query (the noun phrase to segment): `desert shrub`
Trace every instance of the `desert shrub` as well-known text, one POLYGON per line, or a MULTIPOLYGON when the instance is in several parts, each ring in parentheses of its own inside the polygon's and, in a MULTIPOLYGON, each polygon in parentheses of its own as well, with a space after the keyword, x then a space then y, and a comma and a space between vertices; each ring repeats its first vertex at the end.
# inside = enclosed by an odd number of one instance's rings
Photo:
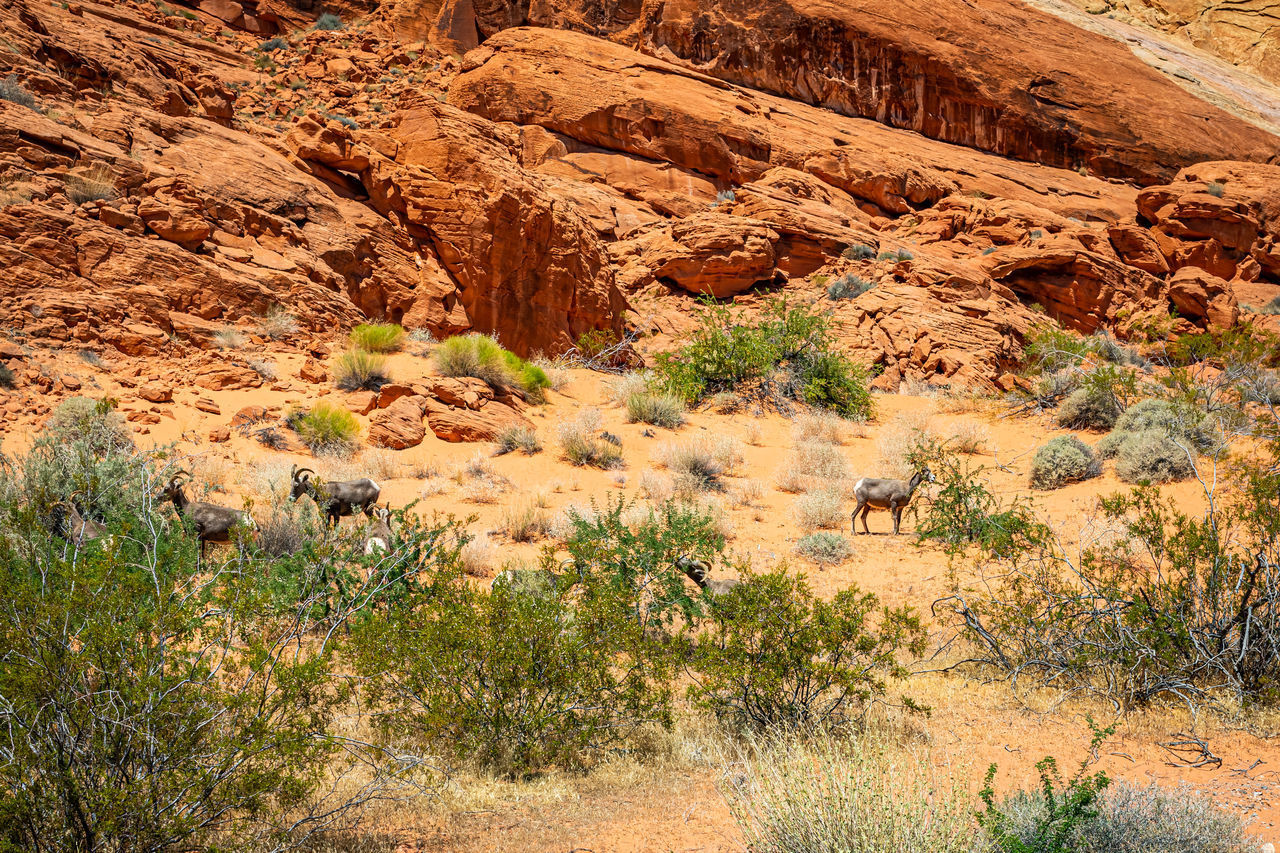
POLYGON ((0 362, 0 388, 13 389, 16 384, 16 378, 14 372, 6 365, 0 362))
POLYGON ((713 562, 723 551, 726 541, 713 514, 701 506, 672 500, 648 509, 627 503, 621 496, 600 506, 567 508, 564 547, 570 557, 570 570, 575 577, 594 578, 593 584, 607 583, 620 589, 629 603, 629 617, 650 635, 685 623, 701 614, 701 599, 690 595, 691 586, 675 562, 681 556, 694 556, 713 562))
POLYGON ((1280 405, 1280 374, 1273 372, 1260 371, 1241 383, 1241 399, 1246 402, 1259 403, 1266 406, 1275 406, 1280 405))
POLYGON ((234 350, 243 347, 246 341, 244 335, 234 328, 228 327, 224 327, 213 334, 212 340, 217 348, 234 350))
POLYGON ((390 377, 386 367, 386 360, 385 356, 360 350, 351 350, 339 357, 334 367, 335 384, 339 389, 347 391, 366 390, 377 390, 390 381, 390 377))
POLYGON ((345 26, 338 15, 331 13, 324 13, 319 16, 314 25, 314 29, 324 31, 335 31, 343 29, 345 26))
POLYGON ((245 364, 262 378, 267 381, 276 381, 278 374, 275 366, 273 363, 257 359, 247 359, 245 364))
POLYGON ((34 95, 22 85, 20 80, 16 74, 11 73, 0 82, 0 99, 21 105, 33 110, 36 104, 34 95))
POLYGON ((642 391, 630 394, 626 399, 626 405, 629 422, 647 423, 671 429, 675 429, 684 423, 684 402, 680 398, 670 394, 655 394, 642 391))
POLYGON ((694 701, 734 727, 751 729, 798 728, 837 722, 886 692, 886 679, 906 673, 899 656, 922 654, 926 637, 918 617, 908 608, 881 611, 874 626, 872 620, 880 604, 874 595, 861 593, 855 585, 842 590, 829 601, 814 596, 804 577, 782 567, 767 574, 754 574, 742 567, 742 583, 715 601, 720 617, 701 632, 689 666, 694 678, 689 692, 694 701))
POLYGON ((998 559, 1011 559, 1042 546, 1048 536, 1048 528, 1037 520, 1030 507, 1019 497, 1005 502, 993 492, 985 475, 986 467, 958 458, 945 447, 934 443, 925 443, 908 457, 908 465, 928 467, 935 476, 935 493, 930 500, 912 499, 917 508, 916 536, 921 540, 939 542, 949 554, 958 554, 972 546, 998 559))
POLYGON ((360 349, 370 352, 383 353, 395 352, 402 347, 405 337, 405 330, 398 324, 382 323, 378 324, 361 324, 356 326, 350 334, 350 340, 353 348, 360 349))
POLYGON ((906 249, 900 249, 882 252, 878 256, 878 260, 889 260, 895 262, 909 261, 914 259, 914 255, 906 249))
POLYGON ((875 257, 875 250, 869 246, 859 244, 855 244, 846 248, 842 253, 843 259, 856 261, 869 259, 875 257))
POLYGON ((289 556, 300 552, 320 535, 320 525, 313 504, 288 504, 274 503, 266 517, 258 521, 254 539, 257 547, 263 554, 276 558, 289 556))
POLYGON ((717 206, 722 203, 733 203, 736 199, 735 193, 732 189, 726 190, 718 191, 713 206, 717 206))
POLYGON ((272 305, 258 321, 258 330, 263 336, 273 340, 278 340, 290 337, 299 331, 299 327, 296 317, 286 309, 279 305, 272 305))
POLYGON ((276 37, 271 39, 264 41, 258 45, 258 50, 264 52, 272 52, 278 50, 288 48, 288 43, 284 38, 276 37))
POLYGON ((847 480, 850 474, 848 463, 844 455, 837 446, 819 441, 797 442, 785 459, 777 475, 777 486, 784 491, 796 493, 805 491, 815 483, 847 480))
POLYGON ((850 424, 847 420, 829 412, 816 411, 799 414, 794 421, 793 437, 798 444, 812 442, 825 443, 835 445, 843 445, 849 433, 850 424))
POLYGON ((356 440, 360 432, 360 424, 351 412, 327 402, 321 401, 296 420, 295 428, 301 440, 316 454, 324 453, 338 455, 346 455, 354 451, 356 440))
POLYGON ((955 427, 946 439, 947 447, 957 453, 968 455, 976 455, 985 452, 989 438, 989 432, 984 425, 975 423, 964 423, 955 427))
POLYGON ((469 376, 483 380, 496 389, 517 388, 536 401, 545 399, 545 390, 551 383, 545 371, 504 349, 491 337, 475 333, 447 338, 436 350, 437 367, 443 375, 452 377, 469 376))
POLYGON ((102 165, 96 165, 81 174, 69 173, 64 176, 65 191, 69 200, 76 204, 81 204, 92 201, 116 199, 118 193, 114 184, 114 175, 110 168, 102 165))
POLYGON ((837 301, 853 299, 874 288, 876 284, 851 273, 834 280, 827 286, 827 295, 829 299, 837 301))
POLYGON ((133 444, 129 430, 124 420, 115 410, 115 401, 109 398, 95 399, 79 396, 68 398, 58 405, 44 425, 44 434, 56 441, 66 444, 84 443, 89 450, 100 455, 106 455, 123 449, 132 450, 133 444))
POLYGON ((1078 482, 1097 476, 1101 473, 1101 465, 1091 448, 1073 436, 1057 436, 1039 448, 1033 458, 1031 469, 1031 484, 1034 488, 1046 490, 1059 488, 1069 483, 1078 482))
POLYGON ((852 546, 846 537, 839 534, 823 531, 806 534, 797 542, 796 552, 806 558, 822 565, 841 565, 851 559, 854 553, 852 546))
POLYGON ((1225 191, 1225 185, 1219 182, 1210 182, 1206 184, 1206 192, 1211 195, 1220 198, 1222 197, 1225 191))
POLYGON ((1265 304, 1259 311, 1259 313, 1270 315, 1280 314, 1280 296, 1277 296, 1265 304))
POLYGON ((841 739, 825 734, 811 738, 771 738, 734 762, 718 783, 750 851, 757 853, 813 853, 818 850, 845 853, 901 853, 905 851, 930 851, 934 853, 972 853, 978 849, 970 799, 963 785, 939 776, 928 756, 881 743, 872 738, 841 739))
POLYGON ((1122 482, 1159 484, 1184 480, 1194 476, 1195 468, 1190 450, 1159 429, 1149 429, 1138 432, 1126 433, 1115 449, 1116 457, 1116 475, 1122 482))
POLYGON ((1070 429, 1103 431, 1113 428, 1121 412, 1113 395, 1090 388, 1079 388, 1068 396, 1059 407, 1056 420, 1059 426, 1070 429))
POLYGON ((1219 440, 1204 414, 1187 405, 1168 400, 1149 398, 1138 402, 1124 410, 1116 422, 1112 432, 1119 435, 1156 431, 1199 452, 1209 451, 1215 448, 1219 440))
POLYGON ((396 713, 378 715, 381 728, 397 740, 416 739, 443 753, 513 778, 554 766, 583 767, 625 738, 629 731, 642 724, 670 724, 668 674, 641 653, 645 643, 634 623, 623 616, 614 587, 587 581, 546 595, 529 595, 500 583, 489 593, 465 581, 460 572, 454 578, 440 577, 426 591, 386 616, 364 621, 353 638, 357 671, 369 679, 374 696, 396 713))
POLYGON ((797 523, 803 530, 826 529, 841 529, 845 521, 844 508, 844 496, 837 491, 829 488, 819 488, 802 495, 795 500, 794 511, 797 523))
POLYGON ((497 437, 495 455, 501 455, 519 450, 526 455, 533 455, 543 450, 542 445, 536 431, 529 427, 509 427, 501 432, 497 437))
POLYGON ((995 763, 989 767, 980 796, 985 808, 978 813, 978 820, 986 839, 997 853, 1074 853, 1080 849, 1079 836, 1098 816, 1097 801, 1111 781, 1104 773, 1088 773, 1097 747, 1115 728, 1097 729, 1090 718, 1089 723, 1094 732, 1090 753, 1070 779, 1064 780, 1054 757, 1046 757, 1035 764, 1040 776, 1040 788, 1033 792, 1017 792, 997 806, 992 786, 997 770, 995 763))
POLYGON ((725 458, 710 441, 694 439, 682 442, 670 442, 660 447, 657 455, 658 461, 676 477, 678 483, 684 481, 695 491, 721 490, 723 486, 720 479, 729 467, 725 458))
POLYGON ((724 306, 707 304, 688 343, 676 351, 659 354, 655 360, 656 381, 665 390, 692 404, 714 394, 728 391, 757 398, 763 405, 786 406, 791 399, 830 409, 850 418, 867 419, 873 412, 866 370, 835 350, 830 317, 805 308, 788 306, 784 299, 771 303, 762 316, 752 321, 724 306))
POLYGON ((600 425, 599 413, 594 410, 585 410, 573 421, 561 424, 557 430, 562 456, 573 465, 610 469, 622 467, 624 463, 621 447, 597 435, 600 425))

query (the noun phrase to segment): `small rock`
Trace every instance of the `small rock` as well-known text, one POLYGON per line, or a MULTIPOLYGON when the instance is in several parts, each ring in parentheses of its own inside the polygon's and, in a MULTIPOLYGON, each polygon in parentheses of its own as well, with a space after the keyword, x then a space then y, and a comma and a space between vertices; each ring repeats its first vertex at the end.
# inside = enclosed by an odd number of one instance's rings
POLYGON ((322 364, 315 357, 308 356, 299 372, 299 377, 304 381, 313 384, 318 384, 326 382, 328 378, 327 372, 322 364))
POLYGON ((217 415, 221 414, 221 410, 215 402, 207 398, 202 397, 197 399, 194 405, 198 410, 217 415))
POLYGON ((173 387, 154 384, 149 384, 138 390, 137 394, 142 399, 154 403, 164 403, 173 401, 173 387))
POLYGON ((243 425, 257 422, 263 420, 267 417, 267 412, 264 407, 257 405, 250 405, 242 408, 234 414, 230 422, 230 427, 235 428, 243 425))
POLYGON ((230 431, 228 427, 224 426, 220 426, 211 429, 208 435, 208 441, 215 443, 221 443, 230 440, 230 431))

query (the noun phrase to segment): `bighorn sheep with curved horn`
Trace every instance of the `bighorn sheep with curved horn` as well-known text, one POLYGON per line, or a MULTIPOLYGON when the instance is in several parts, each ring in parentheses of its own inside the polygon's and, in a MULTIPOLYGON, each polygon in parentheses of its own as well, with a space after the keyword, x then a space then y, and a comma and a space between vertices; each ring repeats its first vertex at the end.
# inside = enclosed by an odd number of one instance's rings
POLYGON ((372 517, 370 508, 376 504, 380 495, 380 486, 370 478, 363 478, 347 481, 319 481, 312 469, 299 467, 294 465, 290 475, 292 483, 290 501, 295 501, 304 494, 309 494, 325 517, 327 526, 336 525, 341 517, 353 515, 358 510, 372 517))
POLYGON ((390 524, 390 517, 391 511, 389 505, 383 507, 373 506, 372 511, 372 517, 376 520, 365 532, 362 551, 366 555, 371 555, 388 552, 391 546, 393 534, 390 524))
POLYGON ((190 478, 191 473, 181 470, 172 475, 162 494, 171 500, 179 515, 193 522, 200 545, 198 567, 202 564, 205 548, 208 543, 230 542, 232 529, 241 524, 253 530, 257 525, 248 513, 206 502, 190 501, 183 488, 185 482, 183 478, 190 478))
POLYGON ((708 579, 710 566, 707 561, 686 556, 679 556, 675 562, 676 567, 678 568, 701 588, 706 591, 714 598, 725 595, 742 583, 738 579, 708 579))
POLYGON ((916 488, 924 481, 934 482, 934 475, 926 468, 922 468, 914 474, 909 481, 890 479, 862 478, 854 485, 854 493, 857 503, 851 517, 852 532, 856 535, 856 521, 860 512, 865 533, 869 534, 866 518, 872 507, 890 510, 893 520, 893 534, 898 535, 902 512, 910 502, 916 488))
POLYGON ((78 546, 85 542, 103 539, 104 543, 109 545, 112 538, 104 524, 81 515, 74 500, 83 492, 75 492, 68 499, 59 501, 53 506, 62 508, 65 513, 59 520, 60 534, 74 545, 78 546))

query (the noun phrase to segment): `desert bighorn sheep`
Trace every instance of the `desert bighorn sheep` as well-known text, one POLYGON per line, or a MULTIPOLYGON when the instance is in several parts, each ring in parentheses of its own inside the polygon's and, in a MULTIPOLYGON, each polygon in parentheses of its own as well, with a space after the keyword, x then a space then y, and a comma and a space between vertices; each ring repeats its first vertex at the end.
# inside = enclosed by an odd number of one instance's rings
POLYGON ((713 598, 725 595, 741 584, 741 580, 733 579, 712 580, 707 577, 711 567, 706 561, 685 556, 677 557, 675 565, 701 588, 709 593, 713 598))
POLYGON ((371 513, 375 520, 365 532, 362 551, 367 555, 373 555, 379 553, 385 553, 390 550, 393 535, 390 525, 390 510, 389 505, 385 507, 373 506, 371 513))
POLYGON ((200 545, 198 567, 202 564, 206 543, 231 542, 231 530, 239 525, 243 525, 251 529, 257 528, 254 520, 245 512, 210 503, 190 501, 183 490, 184 477, 190 478, 189 472, 177 471, 170 479, 163 492, 163 496, 171 499, 179 516, 193 521, 200 545))
POLYGON ((312 469, 299 467, 294 465, 290 476, 292 483, 290 502, 295 501, 304 494, 310 495, 325 518, 327 526, 336 525, 341 517, 353 515, 358 510, 372 516, 369 508, 376 504, 380 495, 380 486, 370 478, 362 478, 354 480, 325 482, 314 479, 315 473, 312 469))
POLYGON ((99 522, 81 515, 76 507, 75 498, 81 493, 77 492, 68 499, 56 503, 55 507, 63 509, 64 513, 59 520, 58 527, 61 534, 77 547, 83 543, 103 538, 105 543, 110 544, 111 537, 106 526, 99 522))
POLYGON ((862 478, 854 485, 854 493, 857 503, 851 517, 852 532, 856 535, 856 521, 860 512, 864 533, 869 534, 866 518, 872 507, 888 509, 893 516, 893 534, 898 535, 902 512, 909 503, 916 488, 924 481, 934 482, 934 475, 925 467, 914 474, 909 481, 890 479, 862 478))

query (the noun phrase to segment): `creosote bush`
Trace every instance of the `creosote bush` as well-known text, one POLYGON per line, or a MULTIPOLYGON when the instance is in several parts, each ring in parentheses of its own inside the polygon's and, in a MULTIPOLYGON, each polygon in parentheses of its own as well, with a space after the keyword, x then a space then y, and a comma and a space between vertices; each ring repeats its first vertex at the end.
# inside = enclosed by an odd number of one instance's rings
POLYGON ((340 356, 334 367, 335 383, 339 389, 347 391, 366 390, 378 390, 391 379, 386 367, 386 356, 361 350, 351 350, 340 356))
POLYGON ((1031 470, 1031 485, 1036 489, 1049 490, 1059 488, 1070 483, 1078 482, 1098 476, 1101 472, 1101 465, 1092 449, 1074 436, 1057 436, 1039 448, 1033 458, 1031 470))
POLYGON ((752 319, 725 306, 707 304, 688 343, 677 350, 657 355, 654 370, 660 387, 693 405, 720 392, 731 392, 756 399, 761 404, 785 409, 794 400, 856 419, 867 419, 874 413, 866 369, 835 350, 830 317, 803 307, 790 307, 783 299, 770 303, 761 316, 752 319))
POLYGON ((379 323, 381 324, 361 324, 356 326, 350 334, 350 340, 353 348, 378 353, 386 353, 398 351, 402 346, 406 336, 405 330, 398 324, 379 323))
MULTIPOLYGON (((880 609, 877 597, 849 586, 827 601, 815 596, 803 576, 784 568, 758 575, 740 566, 741 584, 715 600, 721 618, 702 627, 690 666, 693 676, 690 697, 733 727, 744 729, 797 729, 839 722, 888 691, 887 679, 906 674, 900 656, 923 654, 926 638, 918 616, 909 608, 880 609)), ((913 707, 913 701, 902 696, 903 703, 913 707)))
POLYGON ((355 450, 355 444, 360 432, 360 424, 351 412, 322 400, 309 411, 293 420, 293 427, 303 442, 316 454, 348 455, 355 450))
POLYGON ((670 394, 656 394, 643 391, 630 393, 626 399, 628 422, 646 423, 671 429, 679 428, 685 421, 684 410, 686 405, 680 398, 670 394))

